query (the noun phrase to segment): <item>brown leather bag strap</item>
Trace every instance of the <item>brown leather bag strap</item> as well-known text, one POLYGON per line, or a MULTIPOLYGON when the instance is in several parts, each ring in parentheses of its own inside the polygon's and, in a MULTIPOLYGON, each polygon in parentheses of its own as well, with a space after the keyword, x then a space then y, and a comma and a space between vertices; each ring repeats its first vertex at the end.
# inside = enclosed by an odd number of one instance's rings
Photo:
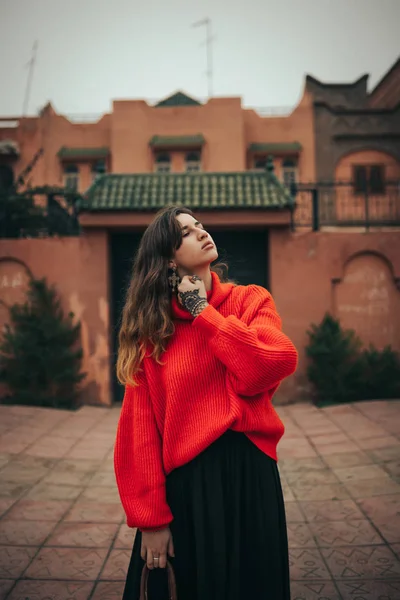
MULTIPOLYGON (((167 560, 168 583, 169 596, 169 600, 177 600, 177 596, 175 576, 173 568, 170 562, 167 560)), ((145 563, 143 568, 141 577, 140 594, 140 600, 153 600, 148 597, 148 579, 150 571, 145 563)))

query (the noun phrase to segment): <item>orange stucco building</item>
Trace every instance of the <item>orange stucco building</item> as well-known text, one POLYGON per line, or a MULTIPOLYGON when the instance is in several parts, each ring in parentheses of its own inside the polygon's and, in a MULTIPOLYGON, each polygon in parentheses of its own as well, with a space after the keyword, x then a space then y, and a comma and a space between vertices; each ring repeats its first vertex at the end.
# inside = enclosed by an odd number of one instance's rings
POLYGON ((81 321, 86 379, 82 390, 86 402, 110 404, 122 396, 114 375, 118 320, 131 261, 142 232, 160 206, 179 202, 192 208, 212 234, 235 279, 245 284, 253 282, 271 289, 286 330, 300 350, 299 371, 279 389, 279 399, 291 401, 310 395, 306 374, 306 331, 312 322, 319 322, 327 310, 340 318, 345 326, 355 328, 366 344, 372 342, 381 347, 389 343, 400 351, 400 111, 399 66, 397 62, 373 91, 368 94, 365 78, 353 84, 324 84, 308 76, 299 103, 289 116, 265 117, 242 107, 241 98, 212 98, 203 104, 179 92, 151 107, 146 101, 115 100, 111 111, 95 123, 75 123, 58 114, 49 103, 36 118, 0 119, 0 185, 7 187, 23 173, 29 186, 65 186, 85 194, 79 217, 81 236, 33 239, 0 239, 0 320, 7 320, 7 306, 23 298, 29 276, 45 277, 57 286, 66 310, 72 310, 81 321))
POLYGON ((180 92, 152 107, 144 101, 117 100, 113 102, 111 113, 104 115, 97 123, 75 123, 56 113, 51 104, 46 105, 37 118, 0 119, 0 140, 14 142, 16 147, 15 155, 8 157, 7 166, 12 169, 14 176, 25 168, 39 149, 43 149, 43 153, 31 174, 30 183, 34 185, 60 185, 74 181, 80 191, 86 191, 96 176, 103 173, 151 173, 169 170, 176 173, 199 169, 203 172, 229 172, 244 171, 257 165, 270 154, 275 155, 277 172, 280 176, 286 157, 295 161, 300 177, 306 181, 315 180, 315 170, 312 96, 306 92, 296 109, 288 117, 263 118, 251 110, 242 109, 241 98, 213 98, 201 105, 180 92))

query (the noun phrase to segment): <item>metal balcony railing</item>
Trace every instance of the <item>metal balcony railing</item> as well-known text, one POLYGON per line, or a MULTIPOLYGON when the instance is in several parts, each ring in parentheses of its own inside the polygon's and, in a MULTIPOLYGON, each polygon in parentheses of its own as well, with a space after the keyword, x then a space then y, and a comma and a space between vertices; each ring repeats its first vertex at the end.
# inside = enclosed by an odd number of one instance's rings
POLYGON ((367 229, 374 227, 400 226, 400 181, 386 181, 379 191, 367 189, 361 192, 356 191, 352 182, 340 182, 308 184, 298 184, 297 188, 292 190, 294 198, 294 207, 292 220, 294 228, 301 227, 310 227, 315 231, 323 227, 363 227, 367 229))

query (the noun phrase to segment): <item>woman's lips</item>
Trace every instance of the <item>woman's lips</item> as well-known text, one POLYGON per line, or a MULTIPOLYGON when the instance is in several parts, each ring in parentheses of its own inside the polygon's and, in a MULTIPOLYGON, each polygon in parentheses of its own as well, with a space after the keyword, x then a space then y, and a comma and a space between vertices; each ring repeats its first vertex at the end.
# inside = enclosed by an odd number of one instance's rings
POLYGON ((214 244, 211 242, 208 243, 201 249, 206 250, 213 248, 214 248, 214 244))

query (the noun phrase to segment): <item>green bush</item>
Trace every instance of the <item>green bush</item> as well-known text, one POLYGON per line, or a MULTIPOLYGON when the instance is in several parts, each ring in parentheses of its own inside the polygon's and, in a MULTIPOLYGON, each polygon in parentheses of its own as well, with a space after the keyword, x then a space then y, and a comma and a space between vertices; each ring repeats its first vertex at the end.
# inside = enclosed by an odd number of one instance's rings
POLYGON ((11 238, 28 237, 37 237, 39 231, 46 231, 47 226, 46 217, 43 207, 35 205, 33 197, 19 194, 7 194, 0 191, 0 212, 2 224, 2 237, 11 238))
POLYGON ((385 347, 382 351, 377 350, 372 344, 368 349, 363 350, 359 358, 363 374, 361 393, 362 399, 400 398, 400 355, 394 351, 390 346, 385 347))
POLYGON ((82 351, 79 343, 80 337, 80 323, 73 324, 73 312, 65 316, 54 287, 48 287, 46 280, 31 280, 26 303, 16 304, 10 308, 10 323, 5 326, 0 346, 0 380, 9 390, 10 396, 4 399, 7 403, 26 404, 59 408, 76 408, 78 401, 78 384, 86 375, 81 373, 82 351))
POLYGON ((315 389, 318 401, 335 402, 348 402, 356 399, 361 377, 360 367, 358 359, 361 343, 353 331, 342 331, 339 322, 330 315, 326 313, 320 325, 313 324, 307 333, 310 340, 309 344, 306 348, 306 353, 310 360, 307 372, 308 377, 315 389))
POLYGON ((367 349, 362 349, 362 343, 353 330, 342 330, 339 321, 327 313, 319 325, 313 324, 308 332, 309 343, 305 350, 309 360, 307 371, 308 379, 313 385, 317 402, 334 403, 373 399, 395 398, 400 396, 400 356, 388 346, 382 352, 371 346, 367 349))

